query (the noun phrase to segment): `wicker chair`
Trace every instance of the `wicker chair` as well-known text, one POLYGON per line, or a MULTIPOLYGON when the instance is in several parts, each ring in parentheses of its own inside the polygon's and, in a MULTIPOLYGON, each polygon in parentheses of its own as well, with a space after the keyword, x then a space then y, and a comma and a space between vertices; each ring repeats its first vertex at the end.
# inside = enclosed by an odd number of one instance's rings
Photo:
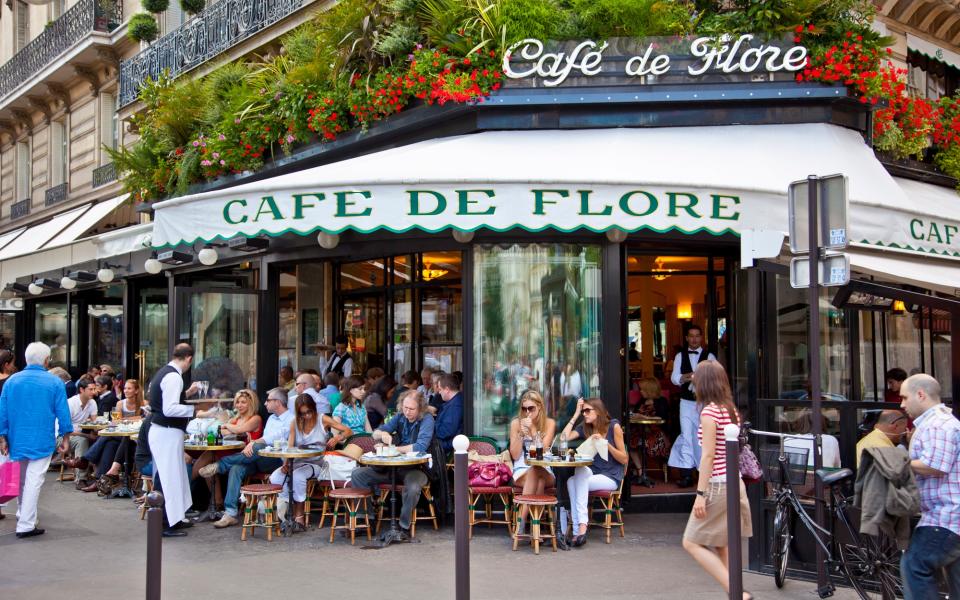
POLYGON ((350 534, 351 545, 354 545, 356 530, 361 527, 366 530, 367 539, 371 540, 371 527, 368 510, 366 510, 368 501, 372 499, 371 491, 364 489, 348 488, 331 489, 328 494, 328 498, 334 501, 332 513, 329 543, 334 543, 336 529, 347 529, 350 534), (337 517, 342 514, 345 521, 343 525, 337 525, 337 517), (362 515, 364 519, 364 524, 357 523, 361 508, 363 509, 362 515))
POLYGON ((592 506, 591 514, 602 510, 603 516, 602 520, 595 520, 590 523, 605 529, 605 540, 607 544, 611 544, 611 532, 614 527, 619 527, 621 538, 625 537, 624 526, 621 503, 622 490, 626 479, 626 468, 617 490, 611 491, 598 490, 589 492, 588 501, 592 506), (596 506, 597 500, 601 506, 596 506))
MULTIPOLYGON (((497 487, 479 487, 469 486, 468 491, 469 531, 469 538, 472 539, 474 525, 481 524, 493 525, 500 524, 506 525, 508 533, 513 534, 513 503, 514 489, 510 485, 497 487), (482 518, 477 518, 477 505, 482 498, 484 512, 482 518), (499 499, 503 506, 502 511, 494 511, 493 503, 495 499, 499 499), (496 518, 495 512, 499 512, 502 518, 496 518)), ((483 456, 492 456, 498 454, 496 441, 487 437, 471 437, 468 452, 474 451, 483 456)))
POLYGON ((515 497, 514 502, 517 506, 527 506, 529 510, 531 519, 530 534, 522 534, 515 528, 512 535, 513 539, 513 551, 517 550, 520 539, 529 539, 532 543, 535 554, 539 554, 540 543, 545 541, 541 529, 545 511, 548 517, 549 536, 553 551, 557 552, 557 545, 555 531, 555 521, 554 508, 557 503, 556 497, 544 495, 520 495, 515 497))
POLYGON ((259 527, 266 527, 268 541, 272 541, 273 532, 280 533, 280 522, 276 518, 275 507, 282 486, 273 484, 252 484, 243 486, 240 491, 245 503, 243 522, 241 528, 241 540, 245 541, 249 530, 251 534, 259 527), (264 504, 265 523, 257 523, 256 508, 258 501, 264 504))

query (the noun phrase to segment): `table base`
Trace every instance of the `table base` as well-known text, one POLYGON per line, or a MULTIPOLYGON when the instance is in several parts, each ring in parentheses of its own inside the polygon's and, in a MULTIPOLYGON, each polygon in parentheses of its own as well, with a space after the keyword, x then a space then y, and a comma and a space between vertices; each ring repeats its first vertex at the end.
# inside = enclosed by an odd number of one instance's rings
POLYGON ((115 488, 108 497, 112 499, 115 498, 128 498, 133 497, 133 492, 125 485, 115 488))

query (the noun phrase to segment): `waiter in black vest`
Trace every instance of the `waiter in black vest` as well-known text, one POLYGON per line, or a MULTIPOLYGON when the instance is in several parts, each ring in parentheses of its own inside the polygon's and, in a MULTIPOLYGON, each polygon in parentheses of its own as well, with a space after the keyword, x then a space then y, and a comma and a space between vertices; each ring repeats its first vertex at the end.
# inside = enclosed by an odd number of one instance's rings
POLYGON ((698 326, 692 324, 687 327, 685 338, 688 346, 674 358, 671 380, 673 384, 681 387, 680 416, 681 433, 672 447, 668 465, 681 471, 681 478, 677 485, 682 488, 693 485, 693 470, 699 467, 701 456, 701 447, 698 439, 699 417, 692 377, 697 364, 702 360, 715 360, 714 354, 708 352, 702 347, 703 339, 702 329, 698 326))
POLYGON ((353 361, 351 356, 347 351, 348 340, 346 336, 341 334, 335 338, 335 352, 324 369, 322 374, 324 377, 329 373, 335 373, 342 379, 351 375, 353 371, 353 361))
POLYGON ((194 415, 196 407, 186 404, 186 395, 194 393, 194 385, 185 390, 189 380, 188 372, 192 363, 194 351, 189 344, 181 343, 175 347, 171 362, 159 369, 150 382, 148 393, 152 417, 152 424, 148 433, 148 441, 155 467, 153 480, 155 489, 164 492, 166 522, 163 537, 185 536, 186 532, 181 530, 193 525, 184 521, 185 513, 192 503, 189 480, 183 466, 184 456, 184 440, 187 424, 194 415))

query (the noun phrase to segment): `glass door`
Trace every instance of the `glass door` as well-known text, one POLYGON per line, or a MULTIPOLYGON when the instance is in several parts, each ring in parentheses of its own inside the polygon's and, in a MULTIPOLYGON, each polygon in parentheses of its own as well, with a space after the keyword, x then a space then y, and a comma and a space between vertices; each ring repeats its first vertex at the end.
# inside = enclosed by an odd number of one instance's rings
POLYGON ((385 326, 384 301, 382 293, 344 296, 341 303, 341 325, 343 334, 348 337, 348 344, 354 364, 353 374, 361 375, 372 367, 386 368, 384 353, 384 336, 385 326))
POLYGON ((135 357, 136 378, 142 379, 141 384, 145 387, 157 370, 168 362, 168 343, 169 335, 168 326, 169 304, 167 288, 162 287, 140 289, 138 295, 138 353, 135 357))
POLYGON ((258 293, 254 291, 222 290, 195 288, 177 288, 177 342, 189 342, 194 348, 192 381, 209 381, 209 396, 217 398, 229 398, 240 389, 249 387, 255 389, 257 337, 258 293))

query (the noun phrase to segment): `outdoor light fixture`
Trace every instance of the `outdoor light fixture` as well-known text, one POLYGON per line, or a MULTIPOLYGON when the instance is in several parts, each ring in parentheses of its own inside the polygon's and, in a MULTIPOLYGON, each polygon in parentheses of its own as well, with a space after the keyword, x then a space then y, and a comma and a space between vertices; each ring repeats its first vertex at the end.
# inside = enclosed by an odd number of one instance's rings
POLYGON ((157 260, 162 263, 176 266, 193 263, 193 255, 183 252, 172 250, 157 253, 157 260))
POLYGON ((28 290, 30 294, 35 295, 39 295, 43 292, 43 288, 42 288, 34 282, 31 282, 28 286, 28 290))
POLYGON ((430 281, 441 277, 447 274, 449 271, 445 269, 432 269, 429 264, 425 264, 421 273, 423 281, 430 281))
POLYGON ((206 266, 212 266, 218 261, 219 257, 217 250, 208 245, 199 251, 198 255, 198 259, 200 263, 206 266))
POLYGON ((22 283, 14 282, 15 283, 8 284, 8 288, 17 293, 25 294, 30 292, 28 285, 22 283))
POLYGON ((154 275, 158 274, 161 272, 163 264, 157 259, 156 253, 152 253, 151 257, 146 260, 144 264, 144 268, 147 273, 154 275))
POLYGON ((269 247, 269 240, 255 237, 252 238, 248 237, 243 236, 230 239, 227 243, 229 249, 244 252, 256 252, 264 250, 269 247))
POLYGON ((115 272, 110 268, 106 267, 98 270, 97 274, 97 278, 99 282, 106 283, 110 283, 115 277, 115 272))
POLYGON ((61 289, 62 286, 58 280, 51 278, 39 278, 33 282, 42 288, 47 289, 61 289))
POLYGON ((612 227, 605 232, 606 238, 612 243, 623 243, 627 238, 628 233, 624 230, 618 227, 612 227))
POLYGON ((60 279, 60 287, 64 289, 69 290, 75 289, 77 285, 77 281, 73 279, 68 276, 65 276, 60 279))
POLYGON ((78 270, 78 271, 69 272, 68 277, 71 279, 79 283, 87 283, 92 282, 97 280, 97 274, 87 271, 78 270))
POLYGON ((452 234, 453 238, 459 243, 465 244, 469 243, 473 240, 475 233, 474 231, 464 231, 456 229, 452 229, 452 234))
POLYGON ((340 239, 338 234, 332 234, 320 231, 317 236, 317 241, 320 246, 325 249, 332 250, 338 246, 340 239))
POLYGON ((904 302, 900 300, 895 300, 892 305, 891 312, 896 315, 903 315, 906 311, 906 306, 904 302))

